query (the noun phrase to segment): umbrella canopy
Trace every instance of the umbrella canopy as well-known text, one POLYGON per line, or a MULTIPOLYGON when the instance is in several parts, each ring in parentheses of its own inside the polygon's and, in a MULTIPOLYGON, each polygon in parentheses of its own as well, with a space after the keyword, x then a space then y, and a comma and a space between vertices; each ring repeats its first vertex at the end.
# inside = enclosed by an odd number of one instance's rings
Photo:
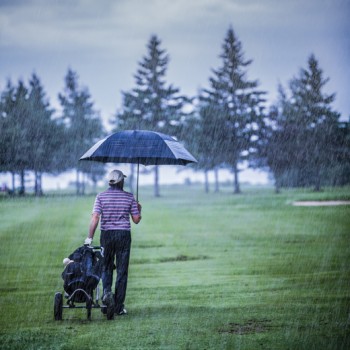
MULTIPOLYGON (((86 152, 79 160, 96 161, 106 163, 131 163, 147 165, 185 165, 189 163, 196 163, 197 161, 180 143, 171 136, 157 132, 144 130, 127 130, 114 133, 99 141, 86 152)), ((137 183, 138 185, 138 176, 137 183)), ((139 168, 138 173, 139 176, 139 168)))

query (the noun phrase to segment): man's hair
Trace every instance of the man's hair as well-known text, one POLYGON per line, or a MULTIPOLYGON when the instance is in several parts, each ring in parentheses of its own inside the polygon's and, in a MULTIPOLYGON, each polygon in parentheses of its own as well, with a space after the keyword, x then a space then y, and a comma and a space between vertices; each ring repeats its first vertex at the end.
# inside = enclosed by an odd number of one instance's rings
POLYGON ((118 189, 123 190, 124 184, 124 179, 122 179, 122 180, 115 184, 110 184, 109 183, 110 187, 118 189))

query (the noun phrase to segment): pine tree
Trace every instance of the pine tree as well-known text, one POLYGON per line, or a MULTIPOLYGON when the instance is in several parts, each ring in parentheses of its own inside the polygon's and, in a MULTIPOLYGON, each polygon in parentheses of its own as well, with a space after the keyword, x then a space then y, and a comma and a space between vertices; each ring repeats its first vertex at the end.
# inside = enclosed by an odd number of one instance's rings
POLYGON ((63 130, 64 132, 63 125, 59 125, 58 121, 53 119, 54 110, 51 109, 42 85, 37 75, 33 74, 29 83, 30 87, 28 100, 30 109, 31 129, 26 131, 30 134, 32 152, 30 154, 30 169, 34 171, 35 179, 35 195, 42 195, 42 175, 44 172, 55 173, 61 170, 65 170, 63 163, 59 161, 62 155, 61 153, 63 130))
POLYGON ((293 123, 287 123, 288 118, 284 117, 290 113, 289 104, 285 91, 281 85, 279 85, 278 90, 278 101, 276 104, 272 105, 269 112, 264 120, 263 126, 259 128, 259 137, 256 143, 257 151, 255 159, 254 158, 255 167, 260 168, 267 168, 273 173, 275 181, 275 190, 278 194, 283 183, 283 179, 288 171, 291 163, 295 163, 296 159, 299 155, 298 152, 293 152, 296 134, 297 129, 293 123))
POLYGON ((28 171, 34 171, 35 177, 35 194, 38 195, 42 194, 41 181, 41 177, 44 172, 52 173, 62 169, 58 164, 57 158, 62 139, 61 138, 63 127, 58 125, 56 121, 52 118, 54 111, 50 108, 49 103, 46 99, 44 90, 37 75, 33 74, 29 83, 29 88, 26 87, 23 81, 19 81, 17 87, 13 87, 9 81, 6 89, 2 95, 1 102, 1 132, 3 145, 1 153, 1 169, 5 171, 11 171, 13 179, 12 190, 15 191, 15 174, 19 172, 21 184, 19 193, 25 194, 25 176, 28 171))
MULTIPOLYGON (((198 161, 193 168, 203 170, 205 179, 204 183, 205 187, 205 192, 208 193, 209 189, 208 173, 212 170, 217 170, 224 162, 224 157, 225 150, 220 148, 221 146, 221 135, 222 126, 219 119, 216 124, 216 120, 211 117, 216 114, 215 110, 215 106, 206 104, 199 101, 195 114, 187 120, 185 128, 188 132, 184 134, 184 139, 189 148, 193 151, 198 161)), ((218 184, 217 185, 216 191, 219 191, 218 184)))
POLYGON ((237 38, 232 28, 229 28, 222 47, 222 52, 220 56, 222 63, 221 67, 213 70, 213 75, 209 80, 210 88, 203 90, 200 95, 201 105, 201 112, 203 127, 207 129, 204 133, 204 137, 211 142, 212 146, 211 161, 213 166, 221 162, 231 166, 234 174, 234 192, 239 194, 240 190, 238 175, 239 171, 238 167, 239 163, 248 158, 251 146, 254 139, 263 108, 261 104, 265 101, 261 96, 265 93, 257 90, 258 85, 258 81, 252 81, 247 78, 247 67, 251 64, 252 60, 245 60, 241 42, 237 38))
POLYGON ((268 164, 274 173, 277 181, 283 184, 295 186, 314 186, 315 190, 320 190, 322 178, 327 173, 327 169, 336 163, 335 143, 339 125, 339 114, 332 109, 331 105, 335 99, 335 95, 322 92, 329 79, 323 77, 323 72, 313 54, 308 59, 308 69, 301 69, 298 77, 292 79, 289 84, 290 96, 281 88, 278 102, 275 108, 273 123, 274 127, 267 146, 267 154, 268 164))
POLYGON ((6 100, 9 102, 5 123, 7 138, 8 142, 5 159, 8 161, 7 165, 9 170, 14 174, 19 172, 20 178, 20 185, 19 194, 25 194, 25 174, 26 170, 30 169, 30 155, 32 151, 30 135, 30 131, 33 126, 30 116, 30 111, 28 99, 28 90, 23 81, 19 81, 17 86, 11 95, 12 101, 6 100))
MULTIPOLYGON (((78 161, 81 156, 88 149, 99 139, 104 135, 104 132, 100 116, 94 109, 90 94, 87 88, 80 88, 78 85, 78 77, 75 72, 69 69, 65 78, 65 93, 59 94, 59 98, 63 111, 62 119, 66 125, 66 161, 69 167, 76 169, 76 177, 77 194, 84 194, 85 183, 80 181, 81 173, 89 173, 90 165, 79 163, 78 161)), ((104 166, 101 163, 100 167, 104 166)))
POLYGON ((299 171, 303 170, 310 178, 314 186, 315 190, 319 191, 321 183, 322 171, 332 161, 333 153, 330 147, 333 141, 337 127, 340 115, 336 112, 332 110, 331 105, 335 98, 335 94, 329 94, 323 93, 323 89, 329 80, 329 78, 323 78, 323 72, 319 67, 318 62, 313 54, 308 58, 308 69, 302 69, 299 78, 293 80, 290 86, 292 95, 293 115, 298 117, 297 123, 302 127, 303 139, 300 140, 300 144, 304 150, 303 157, 298 165, 299 171))
MULTIPOLYGON (((190 101, 187 97, 179 95, 179 89, 167 84, 165 79, 169 61, 169 56, 165 50, 161 49, 161 42, 156 35, 152 35, 147 46, 148 51, 146 56, 139 62, 139 66, 134 76, 136 85, 130 92, 123 92, 123 97, 122 110, 116 114, 115 127, 115 131, 122 129, 142 129, 156 131, 175 136, 181 135, 184 118, 188 115, 184 112, 184 108, 190 101)), ((158 167, 155 165, 155 197, 159 196, 159 184, 158 167)))
POLYGON ((15 133, 16 126, 13 120, 14 111, 16 106, 15 99, 15 88, 10 81, 8 81, 5 90, 2 92, 0 102, 0 130, 2 147, 0 147, 0 170, 5 172, 9 171, 12 175, 12 192, 15 193, 15 174, 17 170, 16 165, 16 160, 14 159, 15 153, 14 151, 15 133))

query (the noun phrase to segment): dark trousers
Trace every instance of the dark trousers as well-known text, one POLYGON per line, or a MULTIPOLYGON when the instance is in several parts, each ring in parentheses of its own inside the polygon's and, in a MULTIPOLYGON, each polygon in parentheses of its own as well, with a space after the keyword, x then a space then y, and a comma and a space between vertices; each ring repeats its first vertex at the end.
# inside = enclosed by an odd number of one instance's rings
POLYGON ((126 294, 128 275, 128 271, 131 243, 131 235, 130 231, 122 230, 112 230, 108 231, 101 231, 100 242, 104 259, 103 260, 102 281, 104 294, 112 291, 113 271, 115 263, 117 273, 115 285, 115 304, 117 313, 121 311, 124 307, 124 303, 126 294))

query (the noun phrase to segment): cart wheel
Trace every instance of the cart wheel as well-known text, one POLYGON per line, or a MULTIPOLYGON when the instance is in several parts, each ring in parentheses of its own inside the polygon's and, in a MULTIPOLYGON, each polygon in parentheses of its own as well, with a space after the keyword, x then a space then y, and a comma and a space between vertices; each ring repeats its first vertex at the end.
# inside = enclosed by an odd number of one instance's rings
POLYGON ((115 311, 114 304, 112 305, 107 306, 107 313, 106 311, 107 320, 112 320, 114 319, 114 315, 115 311))
POLYGON ((62 293, 58 292, 55 294, 54 301, 54 319, 57 320, 62 320, 63 302, 63 298, 62 293))
POLYGON ((86 302, 87 315, 87 319, 90 320, 91 320, 91 316, 92 304, 92 300, 88 298, 86 302))
POLYGON ((107 320, 112 320, 114 319, 115 307, 114 297, 112 293, 109 293, 105 301, 106 308, 106 312, 107 320))

